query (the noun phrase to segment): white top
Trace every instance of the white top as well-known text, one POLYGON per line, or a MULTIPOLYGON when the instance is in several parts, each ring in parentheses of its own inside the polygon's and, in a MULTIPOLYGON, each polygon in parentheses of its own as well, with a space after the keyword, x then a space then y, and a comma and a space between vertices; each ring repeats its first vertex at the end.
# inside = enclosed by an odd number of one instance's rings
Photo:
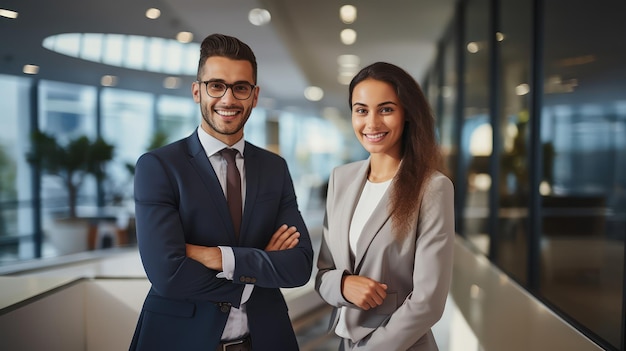
MULTIPOLYGON (((367 181, 361 194, 353 215, 349 231, 349 239, 350 249, 353 257, 356 257, 357 244, 363 229, 366 223, 371 216, 386 191, 391 183, 391 179, 387 181, 378 183, 367 181)), ((348 307, 342 306, 340 310, 340 315, 338 323, 335 329, 335 333, 340 337, 348 339, 350 338, 345 321, 345 312, 348 307)))
POLYGON ((367 180, 352 218, 349 233, 349 238, 350 248, 353 256, 356 256, 357 243, 363 229, 367 221, 371 216, 379 202, 391 183, 391 179, 387 181, 378 183, 374 183, 367 180))

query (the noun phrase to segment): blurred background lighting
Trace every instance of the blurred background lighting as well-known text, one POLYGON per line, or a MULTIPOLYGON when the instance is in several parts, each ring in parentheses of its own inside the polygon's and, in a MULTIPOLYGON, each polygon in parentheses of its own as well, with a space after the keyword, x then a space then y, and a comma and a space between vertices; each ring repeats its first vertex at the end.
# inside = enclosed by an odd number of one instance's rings
POLYGON ((314 86, 310 86, 305 89, 304 94, 306 99, 310 101, 318 101, 322 99, 324 94, 322 89, 320 87, 314 86))
POLYGON ((150 8, 146 11, 145 15, 147 18, 152 19, 156 19, 160 17, 161 13, 161 12, 159 9, 155 8, 150 8))
POLYGON ((356 41, 357 33, 352 29, 345 29, 341 31, 340 35, 342 43, 346 45, 352 45, 356 41))
POLYGON ((33 75, 38 73, 39 71, 39 66, 35 65, 28 64, 23 67, 23 73, 27 74, 31 74, 33 75))
POLYGON ((264 9, 255 8, 255 9, 250 10, 248 17, 249 22, 256 26, 261 26, 266 24, 270 22, 271 20, 271 15, 269 11, 264 9))
POLYGON ((351 5, 345 5, 340 8, 340 18, 343 23, 348 24, 354 23, 356 19, 357 15, 357 10, 355 6, 351 5))

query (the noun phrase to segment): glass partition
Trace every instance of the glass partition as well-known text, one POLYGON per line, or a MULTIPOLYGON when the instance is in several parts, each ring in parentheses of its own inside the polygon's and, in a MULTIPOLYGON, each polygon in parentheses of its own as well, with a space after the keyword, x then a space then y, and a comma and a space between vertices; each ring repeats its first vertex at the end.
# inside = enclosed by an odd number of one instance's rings
POLYGON ((621 15, 626 12, 626 3, 607 0, 591 2, 578 0, 565 3, 548 1, 545 5, 546 17, 553 20, 545 22, 545 46, 544 57, 545 73, 542 120, 542 140, 548 147, 545 153, 548 170, 542 189, 542 293, 563 312, 617 348, 622 338, 620 327, 623 320, 624 239, 626 234, 626 85, 626 47, 623 40, 626 27, 621 15))
POLYGON ((466 25, 464 29, 465 37, 464 48, 465 64, 464 89, 465 99, 463 109, 463 126, 461 140, 462 144, 460 148, 467 170, 465 177, 466 181, 463 226, 465 236, 482 252, 487 254, 489 250, 488 218, 489 214, 489 190, 491 186, 491 177, 489 173, 489 161, 492 151, 492 132, 489 117, 489 54, 490 46, 489 23, 490 1, 484 0, 475 0, 467 2, 467 12, 465 16, 466 25))

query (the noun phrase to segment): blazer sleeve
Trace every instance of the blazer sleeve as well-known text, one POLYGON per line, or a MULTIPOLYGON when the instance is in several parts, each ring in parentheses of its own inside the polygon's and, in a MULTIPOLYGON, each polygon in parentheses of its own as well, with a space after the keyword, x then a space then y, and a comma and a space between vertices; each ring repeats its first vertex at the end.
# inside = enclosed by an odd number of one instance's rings
POLYGON ((382 350, 389 346, 389 340, 394 340, 395 348, 399 350, 407 349, 425 335, 442 316, 451 282, 453 259, 453 248, 455 235, 454 228, 454 192, 452 182, 442 174, 437 174, 431 179, 426 189, 419 213, 418 234, 415 256, 413 279, 413 290, 404 302, 391 316, 386 324, 377 328, 357 345, 356 349, 371 350, 382 350))
POLYGON ((177 180, 160 156, 154 153, 148 153, 141 156, 136 164, 135 183, 135 199, 137 238, 139 250, 144 268, 153 288, 159 295, 171 298, 215 301, 230 301, 237 305, 244 285, 233 284, 225 279, 215 278, 219 272, 208 269, 200 263, 186 256, 185 237, 178 208, 180 204, 177 180))
MULTIPOLYGON (((256 216, 275 218, 274 229, 283 224, 296 227, 300 235, 298 245, 291 249, 267 252, 259 248, 245 247, 232 247, 235 257, 234 282, 241 284, 251 283, 257 286, 267 288, 288 288, 301 286, 307 283, 311 277, 313 254, 311 242, 307 228, 299 210, 291 176, 284 160, 280 158, 280 162, 275 168, 275 172, 270 172, 266 169, 266 173, 274 176, 273 182, 280 184, 280 198, 277 211, 267 206, 255 206, 256 216)), ((267 233, 257 233, 254 235, 267 236, 267 233)), ((264 167, 274 167, 273 163, 269 163, 264 167)))

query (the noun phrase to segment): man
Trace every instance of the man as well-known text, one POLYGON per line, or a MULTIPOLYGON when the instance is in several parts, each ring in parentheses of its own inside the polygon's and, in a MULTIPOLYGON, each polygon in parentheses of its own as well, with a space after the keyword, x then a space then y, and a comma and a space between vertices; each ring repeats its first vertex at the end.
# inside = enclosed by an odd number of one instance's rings
POLYGON ((259 89, 256 85, 257 67, 255 56, 248 46, 235 38, 213 33, 202 42, 197 79, 192 85, 193 98, 200 106, 203 119, 199 128, 189 137, 143 155, 137 161, 135 180, 135 193, 138 245, 144 267, 152 286, 145 301, 131 345, 130 350, 297 350, 298 346, 280 288, 304 285, 311 277, 313 253, 309 236, 298 208, 291 177, 283 158, 244 141, 243 128, 257 102, 259 89), (228 156, 220 151, 225 148, 236 149, 235 168, 228 169, 228 156), (243 202, 242 209, 228 209, 233 202, 243 202), (231 184, 241 188, 241 195, 231 188, 231 184), (232 182, 231 171, 239 173, 232 182))

